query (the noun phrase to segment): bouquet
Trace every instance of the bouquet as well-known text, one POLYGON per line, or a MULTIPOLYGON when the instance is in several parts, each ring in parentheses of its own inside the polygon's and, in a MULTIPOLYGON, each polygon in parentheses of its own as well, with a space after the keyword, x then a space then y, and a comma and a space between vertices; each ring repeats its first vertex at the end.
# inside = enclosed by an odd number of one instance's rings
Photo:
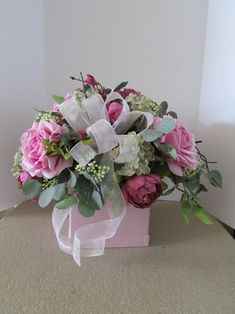
MULTIPOLYGON (((113 229, 105 237, 110 237, 115 233, 128 204, 143 210, 148 207, 161 196, 166 196, 176 190, 182 191, 181 203, 183 219, 188 223, 192 214, 206 224, 212 224, 212 220, 199 199, 199 193, 208 191, 201 179, 204 175, 213 186, 222 188, 222 177, 218 170, 210 169, 211 163, 198 148, 200 141, 195 142, 194 135, 188 131, 178 118, 176 113, 168 110, 168 105, 165 100, 159 104, 135 89, 126 87, 128 82, 123 82, 113 89, 106 87, 89 74, 84 78, 81 72, 79 78, 71 77, 73 81, 78 81, 80 85, 73 93, 67 93, 65 97, 59 96, 53 96, 55 102, 50 111, 38 111, 32 126, 20 138, 20 147, 15 156, 12 171, 17 178, 18 186, 26 196, 38 202, 41 207, 46 207, 53 201, 55 205, 55 215, 53 219, 53 223, 59 242, 61 228, 70 207, 76 206, 81 215, 88 217, 93 215, 106 204, 110 203, 112 225, 104 225, 104 229, 113 229), (114 227, 114 220, 119 222, 114 227)), ((80 243, 85 237, 88 243, 89 232, 84 229, 82 234, 77 234, 80 243)), ((97 238, 101 238, 100 233, 97 238)))
POLYGON ((65 97, 59 96, 53 96, 55 103, 50 111, 38 111, 32 126, 20 138, 21 145, 15 156, 12 171, 17 178, 18 188, 22 189, 24 194, 38 203, 42 207, 46 207, 51 201, 55 201, 55 207, 62 210, 79 203, 78 210, 85 216, 91 216, 104 205, 105 200, 101 185, 106 176, 114 175, 121 190, 126 203, 138 208, 148 207, 161 196, 168 195, 175 190, 180 190, 182 194, 181 201, 183 218, 188 223, 192 213, 207 225, 212 223, 198 196, 200 192, 206 192, 208 188, 201 182, 201 178, 204 174, 212 185, 222 188, 222 178, 218 170, 210 169, 210 163, 197 147, 200 141, 195 142, 194 135, 187 130, 178 118, 176 113, 168 110, 168 105, 165 100, 159 104, 138 91, 126 87, 128 82, 122 82, 115 89, 106 88, 89 73, 84 80, 81 73, 81 78, 70 77, 82 83, 73 93, 67 93, 65 97), (113 171, 109 167, 110 161, 113 165, 113 171))

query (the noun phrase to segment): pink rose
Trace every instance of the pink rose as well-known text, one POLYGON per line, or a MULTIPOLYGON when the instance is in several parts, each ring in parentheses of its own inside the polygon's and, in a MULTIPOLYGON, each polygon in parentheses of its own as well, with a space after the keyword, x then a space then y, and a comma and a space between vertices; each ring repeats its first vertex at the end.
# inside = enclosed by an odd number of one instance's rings
POLYGON ((87 74, 87 76, 84 82, 92 86, 96 85, 97 82, 96 81, 93 75, 89 74, 87 74))
POLYGON ((22 159, 21 167, 31 175, 31 176, 44 177, 49 179, 60 174, 62 170, 68 167, 72 166, 73 159, 65 160, 60 156, 49 156, 42 142, 44 139, 53 141, 57 144, 59 142, 60 134, 69 131, 65 125, 61 126, 54 121, 53 120, 49 122, 43 120, 39 122, 34 122, 32 128, 28 130, 22 135, 20 139, 21 143, 22 159))
POLYGON ((21 172, 17 178, 17 180, 20 188, 21 186, 22 188, 22 185, 32 178, 30 174, 26 171, 22 171, 24 172, 21 172))
POLYGON ((150 174, 148 175, 134 176, 127 180, 124 184, 122 188, 122 192, 125 200, 127 204, 130 204, 138 208, 145 208, 150 207, 153 202, 162 194, 161 179, 160 177, 154 174, 150 174))
MULTIPOLYGON (((176 121, 176 126, 172 132, 163 136, 159 139, 161 143, 171 144, 176 149, 177 155, 177 160, 173 160, 170 156, 167 160, 167 163, 169 168, 175 175, 179 176, 183 176, 182 170, 195 170, 197 166, 197 155, 194 136, 192 133, 189 133, 180 121, 176 121)), ((153 129, 156 129, 157 125, 163 118, 158 117, 154 120, 153 129)))
POLYGON ((122 111, 123 106, 124 105, 116 101, 114 101, 107 105, 107 110, 108 114, 111 124, 113 124, 118 118, 122 111))
MULTIPOLYGON (((59 112, 59 105, 61 104, 55 103, 54 102, 52 109, 53 112, 59 112)), ((70 98, 74 95, 72 93, 68 92, 65 96, 65 100, 71 99, 70 98)))
POLYGON ((141 94, 141 92, 139 91, 137 91, 133 89, 128 88, 124 88, 124 89, 120 91, 121 96, 125 99, 129 94, 134 94, 138 96, 142 95, 141 94))

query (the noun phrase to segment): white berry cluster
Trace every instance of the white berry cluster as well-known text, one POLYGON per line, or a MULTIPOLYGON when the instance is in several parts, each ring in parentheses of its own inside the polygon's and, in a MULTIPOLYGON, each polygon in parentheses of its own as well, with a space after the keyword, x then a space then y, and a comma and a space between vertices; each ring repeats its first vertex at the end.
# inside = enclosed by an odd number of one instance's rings
POLYGON ((110 169, 108 166, 103 165, 103 166, 98 164, 97 161, 93 160, 94 161, 89 162, 86 166, 76 165, 75 169, 78 174, 82 174, 86 172, 93 178, 96 183, 100 183, 104 178, 107 173, 110 169))

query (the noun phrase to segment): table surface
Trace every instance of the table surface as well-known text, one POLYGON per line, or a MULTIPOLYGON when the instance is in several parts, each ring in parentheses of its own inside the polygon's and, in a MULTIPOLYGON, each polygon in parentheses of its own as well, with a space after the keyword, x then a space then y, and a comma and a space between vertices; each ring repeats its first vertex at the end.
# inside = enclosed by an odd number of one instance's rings
POLYGON ((103 314, 122 313, 197 314, 235 314, 235 242, 216 220, 213 226, 207 226, 194 219, 188 226, 182 219, 178 202, 158 201, 151 210, 150 234, 151 238, 150 247, 142 248, 106 249, 104 256, 82 259, 82 267, 78 267, 70 256, 59 250, 51 224, 51 208, 42 209, 30 202, 23 203, 8 216, 0 221, 0 273, 1 277, 0 286, 0 314, 38 313, 47 314, 88 313, 103 314))

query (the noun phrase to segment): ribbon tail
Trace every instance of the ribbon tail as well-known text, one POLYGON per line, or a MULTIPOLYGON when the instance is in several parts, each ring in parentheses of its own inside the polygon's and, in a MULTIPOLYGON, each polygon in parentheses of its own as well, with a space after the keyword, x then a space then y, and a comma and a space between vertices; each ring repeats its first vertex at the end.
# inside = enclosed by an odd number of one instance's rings
MULTIPOLYGON (((120 188, 115 175, 113 162, 109 158, 106 153, 100 163, 109 166, 110 170, 107 174, 101 184, 101 188, 105 202, 104 210, 107 210, 109 219, 81 226, 75 232, 73 238, 68 230, 67 234, 62 233, 63 226, 66 220, 69 216, 73 207, 62 211, 54 208, 52 216, 52 221, 54 229, 60 248, 65 252, 72 255, 76 263, 81 266, 81 256, 98 256, 104 254, 105 240, 111 238, 115 235, 118 228, 126 212, 126 205, 120 188)), ((71 222, 69 219, 69 230, 71 230, 71 222)))

